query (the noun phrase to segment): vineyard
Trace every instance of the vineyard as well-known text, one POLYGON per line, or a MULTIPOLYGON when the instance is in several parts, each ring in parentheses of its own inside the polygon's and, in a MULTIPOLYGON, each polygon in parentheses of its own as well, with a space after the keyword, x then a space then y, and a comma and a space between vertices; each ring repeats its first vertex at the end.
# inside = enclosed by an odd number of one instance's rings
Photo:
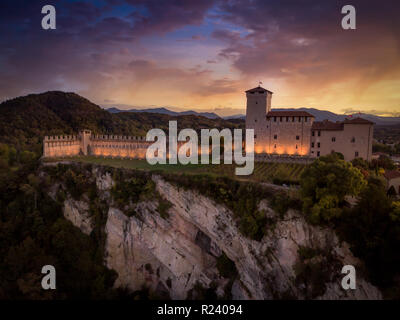
POLYGON ((236 165, 218 165, 208 166, 208 168, 203 170, 212 174, 229 176, 231 177, 244 178, 255 181, 260 182, 271 182, 277 184, 298 184, 302 173, 307 166, 304 164, 293 163, 263 162, 256 162, 255 165, 253 174, 247 177, 241 176, 236 176, 235 171, 236 165))
POLYGON ((264 162, 255 162, 254 171, 252 175, 248 176, 239 176, 235 175, 236 164, 230 164, 210 165, 200 164, 196 165, 192 164, 186 165, 179 164, 173 165, 168 164, 164 165, 157 164, 153 165, 148 164, 146 160, 115 159, 86 156, 87 157, 78 157, 48 160, 51 161, 69 160, 102 165, 132 169, 136 169, 150 171, 166 171, 175 173, 196 174, 208 174, 218 176, 226 176, 237 179, 257 181, 258 182, 266 182, 278 184, 298 184, 302 173, 306 167, 306 164, 292 163, 264 162))

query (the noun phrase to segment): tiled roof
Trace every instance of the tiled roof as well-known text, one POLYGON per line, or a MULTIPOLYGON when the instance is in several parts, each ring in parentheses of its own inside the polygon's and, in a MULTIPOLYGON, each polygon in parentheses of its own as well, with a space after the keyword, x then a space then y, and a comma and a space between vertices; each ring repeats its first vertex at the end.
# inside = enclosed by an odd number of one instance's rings
POLYGON ((374 123, 368 120, 358 117, 356 118, 350 119, 346 119, 342 122, 345 124, 370 124, 368 125, 374 124, 374 123))
POLYGON ((385 171, 384 175, 387 180, 389 180, 400 177, 400 171, 394 170, 390 170, 392 171, 385 171))
POLYGON ((328 120, 319 121, 313 123, 312 128, 314 130, 343 130, 343 125, 346 124, 364 124, 373 125, 374 123, 368 120, 358 117, 357 118, 351 119, 345 119, 344 121, 340 122, 332 122, 328 120))
POLYGON ((244 92, 248 93, 252 93, 256 92, 263 93, 267 92, 271 94, 272 94, 274 93, 266 89, 259 86, 260 87, 252 88, 254 89, 250 89, 244 92))
POLYGON ((275 111, 273 110, 267 113, 267 117, 271 117, 290 116, 297 116, 310 117, 314 117, 313 115, 305 111, 295 111, 297 110, 292 111, 288 110, 289 111, 275 111))
POLYGON ((323 120, 325 121, 317 121, 312 124, 312 130, 343 130, 343 128, 342 123, 338 122, 332 122, 328 120, 323 120))

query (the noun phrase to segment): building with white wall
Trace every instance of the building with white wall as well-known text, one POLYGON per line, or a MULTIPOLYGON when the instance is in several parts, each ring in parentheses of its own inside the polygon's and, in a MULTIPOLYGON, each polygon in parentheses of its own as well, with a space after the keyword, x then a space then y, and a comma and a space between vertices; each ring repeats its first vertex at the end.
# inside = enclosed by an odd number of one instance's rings
POLYGON ((280 155, 308 157, 313 158, 329 154, 332 152, 341 152, 346 160, 351 160, 358 157, 371 161, 372 151, 373 123, 367 120, 360 118, 350 118, 340 122, 331 122, 327 120, 316 122, 313 115, 304 111, 275 111, 271 108, 272 92, 259 86, 246 91, 247 102, 246 111, 246 129, 254 129, 255 140, 255 151, 256 155, 280 155))

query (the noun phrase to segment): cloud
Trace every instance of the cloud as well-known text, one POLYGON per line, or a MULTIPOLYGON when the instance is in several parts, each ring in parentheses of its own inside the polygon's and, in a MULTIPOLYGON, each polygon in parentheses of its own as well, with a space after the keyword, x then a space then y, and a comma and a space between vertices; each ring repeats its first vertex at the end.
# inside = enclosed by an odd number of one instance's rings
POLYGON ((378 116, 391 117, 400 117, 400 111, 386 110, 366 109, 360 109, 346 108, 341 111, 345 114, 352 114, 361 113, 370 114, 378 116))
POLYGON ((212 38, 226 45, 215 55, 219 62, 224 61, 232 65, 234 70, 240 72, 241 86, 251 86, 259 80, 264 80, 264 85, 277 92, 275 100, 280 105, 334 106, 335 108, 357 104, 366 105, 368 101, 385 105, 392 108, 398 105, 394 87, 400 74, 400 20, 396 17, 400 7, 398 2, 389 0, 384 7, 378 2, 352 1, 357 11, 357 31, 346 31, 341 28, 341 7, 347 3, 343 1, 293 1, 231 0, 219 2, 217 10, 213 14, 219 25, 211 34, 212 38))
MULTIPOLYGON (((61 0, 56 3, 57 21, 57 30, 45 31, 41 29, 40 22, 42 17, 41 8, 48 1, 12 0, 14 1, 0 1, 0 64, 2 71, 0 82, 0 96, 11 96, 54 89, 71 89, 83 92, 101 85, 102 81, 111 81, 111 88, 122 68, 126 67, 127 59, 132 59, 127 67, 135 69, 136 74, 140 74, 144 77, 151 78, 141 70, 155 70, 146 59, 139 57, 148 50, 137 44, 139 40, 151 34, 163 34, 186 25, 201 23, 212 1, 171 1, 161 4, 155 0, 137 1, 132 0, 120 1, 107 1, 106 7, 83 1, 72 2, 65 0, 61 0), (114 13, 121 5, 125 6, 125 11, 114 13), (132 9, 126 11, 127 4, 132 9)), ((199 37, 193 36, 194 41, 199 37)))
POLYGON ((118 103, 173 105, 199 107, 224 105, 228 107, 245 105, 243 91, 262 80, 265 86, 274 91, 274 105, 319 107, 332 106, 337 110, 359 106, 364 109, 370 106, 377 110, 395 110, 399 105, 398 89, 400 76, 400 20, 397 15, 400 5, 398 1, 386 0, 385 3, 356 0, 351 1, 357 11, 357 30, 345 31, 341 29, 341 7, 346 1, 294 0, 202 0, 174 0, 163 2, 151 0, 57 1, 57 30, 45 31, 40 28, 41 7, 49 1, 8 0, 0 2, 0 65, 2 76, 0 80, 0 97, 11 97, 27 93, 58 89, 79 92, 96 101, 112 100, 118 103))
POLYGON ((213 30, 212 37, 214 37, 216 39, 229 43, 235 43, 237 44, 241 39, 240 33, 238 31, 234 31, 223 29, 218 29, 214 31, 213 30))
POLYGON ((203 21, 204 17, 207 12, 214 4, 214 0, 204 0, 200 1, 196 0, 173 0, 161 3, 157 0, 126 0, 126 3, 136 6, 140 6, 144 8, 144 12, 136 11, 130 16, 134 19, 135 29, 135 33, 140 34, 145 34, 151 32, 165 33, 187 25, 200 25, 203 21))

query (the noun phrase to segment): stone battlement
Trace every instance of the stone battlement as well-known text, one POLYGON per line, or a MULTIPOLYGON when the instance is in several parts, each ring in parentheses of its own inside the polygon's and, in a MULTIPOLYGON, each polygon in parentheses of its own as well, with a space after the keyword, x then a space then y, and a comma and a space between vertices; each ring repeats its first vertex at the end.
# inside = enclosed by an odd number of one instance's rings
POLYGON ((130 136, 110 135, 91 135, 91 140, 104 141, 146 141, 145 137, 143 136, 130 136))
POLYGON ((44 137, 44 141, 66 141, 79 140, 80 138, 79 136, 75 135, 62 135, 60 136, 46 136, 44 137))
MULTIPOLYGON (((92 140, 100 140, 104 141, 108 140, 117 141, 145 141, 145 137, 143 136, 131 136, 109 135, 91 135, 90 138, 92 140)), ((80 140, 82 136, 76 135, 61 135, 57 136, 46 136, 44 137, 44 141, 65 141, 80 140)))

